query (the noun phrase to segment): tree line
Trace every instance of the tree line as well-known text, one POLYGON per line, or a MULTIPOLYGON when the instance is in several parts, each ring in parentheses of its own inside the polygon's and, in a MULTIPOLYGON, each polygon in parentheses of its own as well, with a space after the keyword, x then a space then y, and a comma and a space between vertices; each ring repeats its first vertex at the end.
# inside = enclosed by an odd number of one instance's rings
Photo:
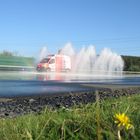
POLYGON ((139 71, 140 73, 140 57, 136 56, 122 56, 122 58, 124 61, 124 71, 136 71, 134 72, 139 71))
POLYGON ((9 51, 4 50, 3 52, 0 52, 0 56, 14 56, 14 53, 9 51))

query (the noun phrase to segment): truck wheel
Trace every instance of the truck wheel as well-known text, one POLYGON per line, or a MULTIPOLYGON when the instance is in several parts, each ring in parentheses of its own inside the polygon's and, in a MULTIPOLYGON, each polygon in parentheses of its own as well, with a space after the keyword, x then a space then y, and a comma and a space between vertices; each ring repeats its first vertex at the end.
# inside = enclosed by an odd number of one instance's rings
POLYGON ((36 68, 37 71, 40 72, 42 71, 41 68, 36 68))
POLYGON ((38 68, 36 69, 38 72, 42 72, 46 70, 43 68, 38 68))

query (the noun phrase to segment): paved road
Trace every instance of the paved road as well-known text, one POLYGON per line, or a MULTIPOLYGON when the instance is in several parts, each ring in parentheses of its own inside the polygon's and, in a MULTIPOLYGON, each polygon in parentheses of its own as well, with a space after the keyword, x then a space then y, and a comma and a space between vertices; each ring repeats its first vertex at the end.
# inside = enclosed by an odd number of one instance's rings
POLYGON ((113 87, 119 87, 136 86, 140 87, 140 75, 136 75, 114 76, 101 75, 81 74, 72 74, 60 73, 62 74, 56 73, 51 73, 47 74, 45 73, 25 72, 1 72, 0 75, 0 97, 19 96, 41 95, 48 94, 50 95, 55 94, 73 92, 81 92, 81 91, 85 92, 93 90, 96 90, 96 88, 109 87, 109 88, 113 87))

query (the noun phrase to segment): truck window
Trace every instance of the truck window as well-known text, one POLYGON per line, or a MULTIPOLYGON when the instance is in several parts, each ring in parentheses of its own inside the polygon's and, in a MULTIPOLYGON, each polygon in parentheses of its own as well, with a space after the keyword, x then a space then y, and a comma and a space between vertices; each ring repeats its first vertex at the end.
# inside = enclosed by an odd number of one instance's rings
POLYGON ((55 63, 55 59, 51 59, 49 63, 50 64, 51 64, 55 63))
POLYGON ((47 62, 51 59, 48 58, 43 59, 40 63, 49 63, 47 62))

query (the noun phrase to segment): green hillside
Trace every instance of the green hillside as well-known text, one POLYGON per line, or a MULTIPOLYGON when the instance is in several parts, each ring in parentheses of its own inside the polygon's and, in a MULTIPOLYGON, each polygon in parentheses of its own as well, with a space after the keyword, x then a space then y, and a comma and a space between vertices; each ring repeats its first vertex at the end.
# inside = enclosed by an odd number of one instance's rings
POLYGON ((30 57, 26 57, 14 56, 0 56, 0 65, 3 65, 8 66, 6 65, 13 66, 34 66, 34 58, 30 57))

